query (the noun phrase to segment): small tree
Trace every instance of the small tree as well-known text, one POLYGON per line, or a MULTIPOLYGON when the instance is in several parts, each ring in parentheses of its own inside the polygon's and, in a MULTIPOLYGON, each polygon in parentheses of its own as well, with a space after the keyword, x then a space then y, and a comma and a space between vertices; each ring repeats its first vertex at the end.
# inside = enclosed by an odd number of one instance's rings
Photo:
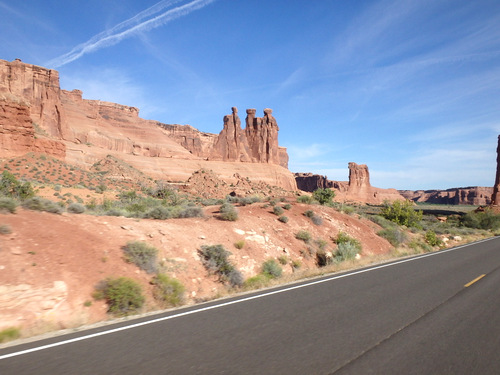
POLYGON ((321 205, 327 205, 329 206, 333 204, 332 200, 335 196, 335 191, 332 190, 327 188, 323 189, 324 188, 319 188, 313 192, 313 198, 318 201, 321 205))
POLYGON ((381 212, 382 216, 388 220, 392 221, 399 225, 403 225, 409 227, 419 227, 421 221, 424 213, 420 210, 414 210, 412 202, 408 200, 402 201, 396 200, 392 204, 385 202, 381 212))

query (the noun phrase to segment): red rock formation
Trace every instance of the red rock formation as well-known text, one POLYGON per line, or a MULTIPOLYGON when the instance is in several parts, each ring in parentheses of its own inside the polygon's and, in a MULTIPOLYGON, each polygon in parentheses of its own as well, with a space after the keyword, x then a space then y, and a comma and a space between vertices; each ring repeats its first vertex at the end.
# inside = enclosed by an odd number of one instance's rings
POLYGON ((247 139, 236 112, 225 117, 223 130, 220 135, 203 133, 188 125, 168 125, 140 118, 138 108, 97 100, 82 99, 82 92, 78 90, 68 91, 60 90, 58 72, 18 61, 8 62, 0 59, 0 88, 2 127, 0 134, 3 155, 16 155, 31 151, 42 152, 65 158, 66 162, 88 168, 109 155, 113 155, 152 177, 165 180, 184 181, 195 171, 201 168, 211 169, 222 178, 230 181, 236 171, 245 177, 289 190, 296 190, 296 184, 292 174, 287 169, 288 156, 285 148, 278 147, 276 121, 268 109, 261 121, 263 134, 257 134, 264 142, 259 155, 261 166, 254 162, 247 139))
POLYGON ((326 176, 314 175, 310 173, 296 173, 295 178, 299 189, 311 192, 319 188, 330 188, 336 191, 335 201, 339 201, 348 202, 350 201, 373 204, 380 204, 386 201, 404 200, 405 198, 398 193, 396 189, 384 189, 372 187, 369 180, 369 171, 367 165, 359 165, 352 162, 348 164, 349 170, 349 182, 335 181, 328 180, 326 176))
POLYGON ((287 154, 285 159, 282 151, 281 154, 278 145, 278 134, 279 128, 275 119, 272 115, 272 109, 266 108, 264 111, 264 118, 255 117, 256 109, 247 109, 246 125, 245 132, 251 152, 252 159, 256 162, 263 163, 279 164, 288 163, 287 154))
POLYGON ((27 102, 30 104, 30 115, 33 121, 51 137, 62 138, 65 132, 64 125, 63 111, 61 107, 60 96, 59 76, 57 71, 33 65, 23 63, 17 59, 11 62, 0 60, 0 94, 10 94, 27 102))
POLYGON ((417 202, 425 202, 437 204, 460 205, 488 205, 491 203, 491 199, 493 188, 489 187, 462 187, 458 188, 452 188, 445 190, 419 190, 415 191, 409 190, 399 190, 399 193, 407 199, 417 202))
POLYGON ((232 161, 251 162, 250 152, 248 142, 244 132, 241 127, 241 122, 238 115, 238 111, 236 107, 232 107, 232 114, 224 116, 224 122, 223 129, 220 133, 214 145, 210 158, 212 160, 232 161))
POLYGON ((496 210, 500 210, 500 135, 498 136, 497 157, 497 165, 495 183, 493 188, 493 192, 491 198, 491 206, 493 206, 496 210))
POLYGON ((65 146, 60 142, 35 136, 35 130, 30 113, 30 108, 27 103, 19 102, 16 98, 3 95, 0 95, 0 157, 8 157, 22 155, 30 151, 45 153, 62 159, 65 155, 65 146))

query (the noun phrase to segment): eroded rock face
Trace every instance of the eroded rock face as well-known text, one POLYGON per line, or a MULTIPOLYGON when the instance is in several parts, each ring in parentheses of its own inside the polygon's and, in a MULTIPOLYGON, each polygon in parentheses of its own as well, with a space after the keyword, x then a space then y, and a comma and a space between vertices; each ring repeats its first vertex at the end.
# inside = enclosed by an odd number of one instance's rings
POLYGON ((363 164, 364 165, 359 165, 353 162, 348 162, 349 174, 349 187, 352 189, 365 189, 371 187, 370 182, 369 175, 369 171, 367 165, 363 164))
POLYGON ((287 165, 288 161, 288 157, 286 155, 286 161, 284 159, 283 151, 280 152, 278 145, 278 134, 279 128, 276 120, 272 115, 272 109, 267 108, 263 110, 265 115, 261 118, 255 116, 257 110, 253 109, 247 109, 246 126, 245 131, 251 151, 252 161, 260 163, 268 163, 282 165, 285 161, 287 165), (280 161, 280 153, 282 160, 280 161))
POLYGON ((334 181, 327 180, 327 176, 325 176, 309 173, 295 173, 295 177, 298 189, 303 191, 312 192, 320 188, 324 189, 327 188, 334 188, 334 181))
POLYGON ((64 134, 64 115, 60 99, 60 95, 59 76, 57 71, 33 65, 23 63, 17 59, 11 62, 0 60, 0 94, 10 94, 30 104, 30 116, 35 123, 51 137, 62 138, 64 134))

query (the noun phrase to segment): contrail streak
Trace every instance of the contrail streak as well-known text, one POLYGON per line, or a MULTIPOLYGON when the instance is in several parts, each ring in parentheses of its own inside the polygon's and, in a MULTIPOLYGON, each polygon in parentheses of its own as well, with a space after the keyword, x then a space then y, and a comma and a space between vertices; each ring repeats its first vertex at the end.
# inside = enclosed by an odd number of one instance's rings
POLYGON ((153 16, 162 10, 184 0, 163 0, 158 3, 127 20, 122 22, 117 25, 94 36, 86 42, 74 47, 71 51, 48 62, 46 66, 57 68, 69 63, 79 58, 88 53, 117 44, 124 39, 142 31, 148 31, 165 24, 177 18, 187 15, 196 10, 202 8, 217 0, 195 0, 166 11, 156 16, 153 16))

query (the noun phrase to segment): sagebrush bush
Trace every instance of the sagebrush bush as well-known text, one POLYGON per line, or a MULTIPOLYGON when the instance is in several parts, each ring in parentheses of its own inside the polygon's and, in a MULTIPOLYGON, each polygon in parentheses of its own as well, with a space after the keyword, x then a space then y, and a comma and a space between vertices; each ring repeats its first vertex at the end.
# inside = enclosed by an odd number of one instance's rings
POLYGON ((495 230, 500 229, 500 215, 494 213, 491 209, 487 209, 482 212, 470 212, 465 215, 462 219, 462 224, 467 227, 471 228, 487 230, 495 230))
POLYGON ((323 221, 322 217, 317 215, 313 215, 311 218, 311 220, 314 224, 320 226, 318 225, 322 225, 323 221))
POLYGON ((238 218, 238 213, 236 209, 231 203, 227 202, 225 202, 225 203, 221 205, 219 210, 220 214, 219 218, 222 220, 227 221, 236 221, 238 218))
POLYGON ((339 244, 335 255, 335 259, 338 261, 343 261, 355 258, 357 254, 359 254, 361 249, 355 244, 351 242, 345 242, 339 244))
POLYGON ((117 315, 127 315, 135 312, 142 307, 145 301, 140 284, 134 280, 126 277, 119 277, 117 278, 108 278, 100 282, 96 287, 93 295, 95 299, 105 299, 108 306, 108 312, 117 315))
POLYGON ((280 216, 278 219, 279 221, 283 223, 287 223, 289 220, 290 219, 286 216, 280 216))
POLYGON ((154 247, 150 245, 145 242, 137 241, 130 241, 124 246, 122 248, 125 254, 125 259, 129 262, 133 263, 148 273, 153 273, 157 271, 158 267, 157 258, 158 250, 154 247))
POLYGON ((405 232, 401 230, 396 227, 388 227, 390 228, 383 229, 377 232, 377 235, 385 239, 390 242, 392 246, 397 247, 399 246, 407 240, 407 236, 405 232))
POLYGON ((9 197, 0 197, 0 213, 15 213, 16 211, 17 206, 17 202, 13 199, 9 197))
POLYGON ((154 285, 153 294, 154 298, 161 303, 161 305, 165 307, 170 306, 178 306, 184 303, 184 298, 185 288, 179 280, 172 278, 165 274, 158 274, 152 279, 151 284, 154 285))
POLYGON ((12 232, 12 230, 10 226, 6 224, 2 224, 1 226, 0 224, 0 234, 4 235, 13 233, 12 232))
POLYGON ((311 239, 312 238, 310 233, 308 231, 304 230, 300 230, 295 236, 296 238, 305 242, 308 243, 311 239))
POLYGON ((288 257, 284 255, 277 257, 279 263, 282 265, 286 265, 288 262, 288 257))
POLYGON ((303 214, 305 216, 309 218, 313 217, 315 215, 314 211, 310 210, 306 210, 303 214))
POLYGON ((271 278, 277 278, 281 276, 282 274, 282 269, 280 265, 274 259, 270 259, 266 261, 265 261, 262 266, 262 272, 263 274, 268 276, 271 278))
POLYGON ((307 195, 305 195, 297 197, 297 202, 300 203, 307 204, 311 204, 313 202, 313 198, 312 197, 307 195))
POLYGON ((34 197, 26 200, 22 203, 22 206, 27 209, 39 211, 43 211, 60 214, 64 211, 63 207, 62 207, 56 203, 44 198, 38 197, 34 197))
POLYGON ((278 216, 282 215, 284 213, 284 209, 281 207, 276 205, 276 206, 273 207, 273 213, 278 216))
POLYGON ((292 205, 288 203, 286 204, 284 204, 283 207, 285 210, 290 210, 292 207, 292 205))
POLYGON ((67 211, 71 213, 81 214, 81 213, 85 212, 85 206, 79 203, 72 203, 67 207, 67 211))
POLYGON ((243 278, 241 274, 229 260, 228 257, 232 254, 225 249, 223 245, 219 244, 217 245, 204 245, 198 250, 198 254, 200 255, 202 262, 206 269, 211 273, 219 276, 219 281, 224 282, 229 281, 232 286, 240 286, 243 282, 243 278))
POLYGON ((425 241, 431 246, 442 246, 443 244, 443 243, 439 237, 438 238, 436 234, 434 231, 430 230, 426 232, 425 237, 425 241))
POLYGON ((171 210, 169 208, 162 206, 159 206, 152 208, 144 214, 144 217, 147 218, 159 220, 165 220, 171 218, 172 216, 171 210))
POLYGON ((178 212, 177 217, 182 218, 203 217, 204 215, 203 210, 201 207, 195 206, 188 206, 183 208, 178 212))

